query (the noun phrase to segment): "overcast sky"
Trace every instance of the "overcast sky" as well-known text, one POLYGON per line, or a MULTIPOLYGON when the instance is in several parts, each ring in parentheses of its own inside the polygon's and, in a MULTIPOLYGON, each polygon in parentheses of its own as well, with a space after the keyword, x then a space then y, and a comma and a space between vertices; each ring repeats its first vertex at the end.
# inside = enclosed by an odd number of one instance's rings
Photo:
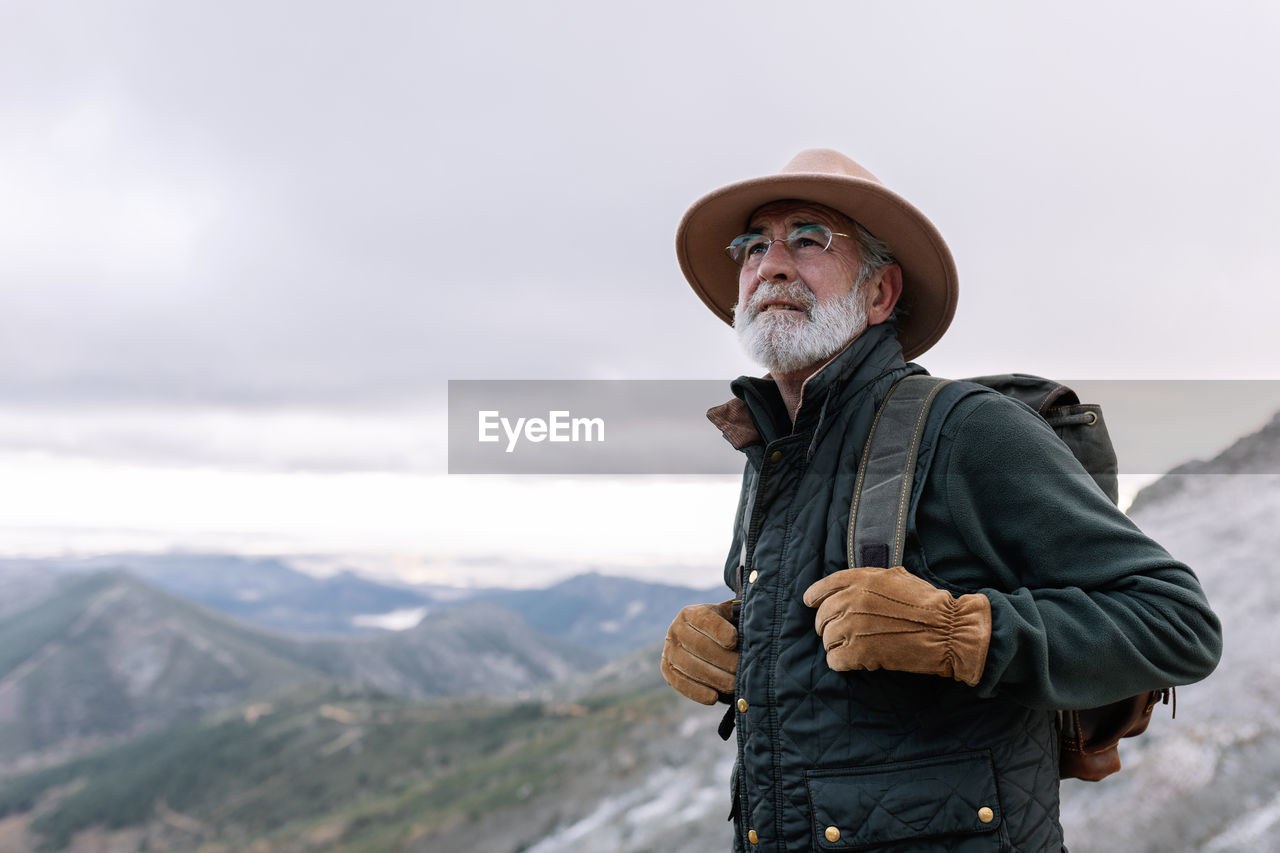
POLYGON ((1022 370, 1067 378, 1280 378, 1276 322, 1280 211, 1280 8, 1269 2, 1068 3, 817 2, 791 7, 754 2, 648 3, 633 12, 605 3, 315 3, 0 2, 0 467, 9 497, 0 500, 0 548, 11 553, 164 545, 415 555, 434 579, 481 579, 458 565, 513 559, 537 543, 538 560, 718 563, 737 486, 731 482, 496 481, 444 476, 444 395, 449 378, 727 378, 755 370, 682 279, 672 251, 675 225, 692 199, 729 181, 773 172, 802 147, 842 149, 927 213, 948 240, 960 268, 961 300, 951 331, 921 362, 943 376, 1022 370), (635 537, 636 515, 689 500, 679 532, 635 537), (514 511, 531 501, 542 508, 521 528, 514 511), (583 524, 600 533, 599 546, 582 548, 583 524))

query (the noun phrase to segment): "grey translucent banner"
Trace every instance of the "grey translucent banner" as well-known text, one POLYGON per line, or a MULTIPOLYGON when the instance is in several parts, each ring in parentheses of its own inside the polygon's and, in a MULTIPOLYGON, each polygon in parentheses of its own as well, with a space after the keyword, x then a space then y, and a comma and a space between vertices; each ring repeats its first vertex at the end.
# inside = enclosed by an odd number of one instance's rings
POLYGON ((578 380, 484 381, 453 380, 449 381, 449 469, 450 474, 740 474, 743 461, 705 417, 706 410, 730 398, 728 382, 713 380, 578 380))
MULTIPOLYGON (((454 474, 609 474, 716 475, 741 473, 742 459, 705 417, 706 410, 731 398, 728 383, 720 380, 453 380, 449 381, 449 473, 454 474)), ((1159 475, 1189 461, 1213 459, 1240 438, 1265 428, 1280 408, 1280 380, 1066 380, 1083 402, 1100 404, 1117 453, 1120 475, 1159 475)), ((1280 474, 1280 424, 1279 420, 1263 433, 1210 466, 1192 466, 1188 473, 1280 474)))

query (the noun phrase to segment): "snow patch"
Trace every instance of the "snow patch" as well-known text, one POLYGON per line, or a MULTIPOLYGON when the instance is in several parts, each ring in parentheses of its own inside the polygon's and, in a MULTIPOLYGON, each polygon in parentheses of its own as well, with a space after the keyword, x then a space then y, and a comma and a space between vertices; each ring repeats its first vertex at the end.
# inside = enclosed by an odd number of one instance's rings
POLYGON ((378 614, 360 614, 353 617, 351 621, 354 626, 361 627, 370 627, 394 631, 406 630, 417 626, 425 615, 428 608, 424 606, 400 609, 378 614))
POLYGON ((634 788, 622 794, 605 798, 585 817, 555 831, 524 853, 559 853, 589 849, 596 853, 621 853, 628 850, 649 849, 646 839, 677 826, 702 822, 716 817, 728 800, 727 782, 729 764, 715 766, 710 773, 691 774, 688 768, 664 767, 651 774, 634 788))

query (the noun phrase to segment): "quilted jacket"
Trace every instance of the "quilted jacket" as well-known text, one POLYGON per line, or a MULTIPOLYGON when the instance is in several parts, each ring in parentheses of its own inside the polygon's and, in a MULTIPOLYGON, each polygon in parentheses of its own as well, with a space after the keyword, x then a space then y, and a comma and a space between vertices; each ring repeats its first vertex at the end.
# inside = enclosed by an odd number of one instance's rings
POLYGON ((832 672, 802 594, 819 577, 848 567, 845 548, 852 485, 875 408, 895 379, 922 368, 904 363, 891 325, 871 327, 806 383, 794 426, 772 380, 743 377, 733 382, 734 399, 707 414, 747 461, 725 580, 736 591, 741 584, 740 651, 734 710, 738 753, 732 783, 735 851, 1059 851, 1065 848, 1058 818, 1057 709, 1095 706, 1143 691, 1198 680, 1213 670, 1221 650, 1220 628, 1193 573, 1138 530, 1105 496, 1035 412, 995 392, 966 397, 947 414, 934 446, 922 449, 918 494, 904 563, 910 571, 955 594, 981 592, 991 600, 993 631, 983 676, 976 688, 938 677, 883 671, 832 672))

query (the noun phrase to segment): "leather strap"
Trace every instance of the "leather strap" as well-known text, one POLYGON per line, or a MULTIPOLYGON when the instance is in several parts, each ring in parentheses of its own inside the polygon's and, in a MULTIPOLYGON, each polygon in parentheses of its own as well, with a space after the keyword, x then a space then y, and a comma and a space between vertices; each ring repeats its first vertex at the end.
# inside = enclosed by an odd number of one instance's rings
POLYGON ((911 375, 900 380, 892 386, 877 411, 861 458, 850 509, 847 559, 849 567, 870 566, 885 568, 902 565, 908 515, 918 454, 931 406, 936 396, 951 381, 926 375, 911 375))

